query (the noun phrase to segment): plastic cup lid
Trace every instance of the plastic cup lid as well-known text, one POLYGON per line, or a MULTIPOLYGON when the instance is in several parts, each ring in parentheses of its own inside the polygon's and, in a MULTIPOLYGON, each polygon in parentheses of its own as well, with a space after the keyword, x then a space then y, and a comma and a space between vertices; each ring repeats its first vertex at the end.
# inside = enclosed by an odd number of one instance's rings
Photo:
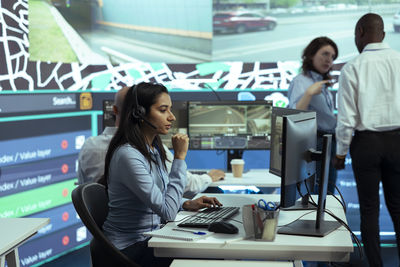
POLYGON ((230 163, 233 164, 244 164, 244 160, 242 159, 232 159, 230 163))

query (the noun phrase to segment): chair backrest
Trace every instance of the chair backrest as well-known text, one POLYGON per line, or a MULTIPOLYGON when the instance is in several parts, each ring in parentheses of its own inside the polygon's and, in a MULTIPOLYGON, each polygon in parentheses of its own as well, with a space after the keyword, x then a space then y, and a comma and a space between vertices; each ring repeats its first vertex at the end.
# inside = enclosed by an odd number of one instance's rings
POLYGON ((109 201, 106 189, 103 185, 96 183, 85 183, 77 186, 72 192, 72 201, 75 208, 82 221, 93 236, 90 246, 92 262, 93 266, 132 266, 137 267, 138 265, 133 262, 124 254, 117 249, 108 239, 104 234, 102 230, 102 226, 108 214, 108 201, 109 201))

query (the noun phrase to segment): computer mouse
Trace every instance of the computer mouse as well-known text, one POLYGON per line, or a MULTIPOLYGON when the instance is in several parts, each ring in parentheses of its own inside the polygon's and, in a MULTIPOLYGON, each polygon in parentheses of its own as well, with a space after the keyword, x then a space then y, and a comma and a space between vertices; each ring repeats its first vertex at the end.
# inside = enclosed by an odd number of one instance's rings
POLYGON ((235 234, 238 233, 238 228, 234 225, 230 223, 223 221, 219 222, 215 222, 210 224, 208 228, 209 231, 217 233, 235 234))

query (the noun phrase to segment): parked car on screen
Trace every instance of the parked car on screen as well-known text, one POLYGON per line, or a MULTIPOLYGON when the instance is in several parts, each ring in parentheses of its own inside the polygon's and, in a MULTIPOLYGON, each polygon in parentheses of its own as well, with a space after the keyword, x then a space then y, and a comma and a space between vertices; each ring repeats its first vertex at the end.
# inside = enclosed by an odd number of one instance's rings
POLYGON ((236 11, 238 12, 221 12, 214 14, 213 19, 213 28, 214 32, 230 32, 243 33, 247 31, 257 30, 262 29, 268 30, 272 30, 276 27, 277 23, 276 18, 264 15, 254 12, 236 11))
POLYGON ((395 33, 396 32, 400 32, 400 10, 398 10, 394 16, 393 21, 393 25, 395 33))

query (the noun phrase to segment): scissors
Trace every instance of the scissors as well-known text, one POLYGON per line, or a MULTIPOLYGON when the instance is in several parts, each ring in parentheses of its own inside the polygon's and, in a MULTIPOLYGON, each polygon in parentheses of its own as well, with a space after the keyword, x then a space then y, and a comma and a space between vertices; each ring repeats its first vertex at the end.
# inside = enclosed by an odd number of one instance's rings
POLYGON ((267 202, 263 199, 259 199, 258 202, 257 206, 262 209, 268 211, 274 211, 276 210, 276 206, 274 202, 269 201, 267 202))

